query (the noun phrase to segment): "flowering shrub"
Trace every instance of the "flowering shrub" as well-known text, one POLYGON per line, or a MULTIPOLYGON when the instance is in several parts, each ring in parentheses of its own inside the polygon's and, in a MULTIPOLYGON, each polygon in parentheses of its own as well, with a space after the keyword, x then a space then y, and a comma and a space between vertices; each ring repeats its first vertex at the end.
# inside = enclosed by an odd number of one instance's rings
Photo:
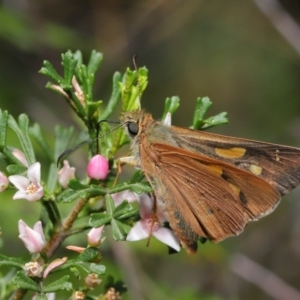
MULTIPOLYGON (((55 144, 53 152, 37 123, 30 127, 28 118, 24 113, 16 119, 6 111, 0 110, 0 153, 7 163, 6 169, 0 171, 0 192, 4 193, 9 189, 15 189, 14 199, 28 200, 28 205, 42 205, 42 212, 32 229, 23 221, 27 217, 20 214, 19 229, 20 237, 31 256, 26 260, 12 257, 7 254, 0 254, 0 265, 11 266, 14 276, 7 291, 2 291, 2 296, 21 300, 27 292, 35 293, 35 299, 54 299, 62 291, 67 290, 72 299, 120 299, 126 289, 124 285, 111 279, 104 285, 102 294, 93 294, 93 289, 101 283, 101 277, 107 269, 101 262, 100 248, 104 240, 103 235, 106 226, 111 226, 113 238, 117 241, 130 241, 148 238, 152 235, 176 251, 180 251, 180 244, 167 224, 162 211, 153 211, 152 191, 141 170, 137 170, 127 182, 118 182, 116 178, 119 170, 116 155, 118 150, 130 141, 122 128, 112 131, 108 124, 100 121, 107 119, 120 103, 122 112, 140 108, 140 98, 147 85, 147 69, 143 68, 133 71, 128 69, 123 76, 117 71, 113 76, 113 80, 111 97, 105 104, 100 101, 95 101, 93 95, 93 85, 96 72, 102 60, 102 53, 93 51, 87 65, 83 64, 81 52, 75 53, 68 52, 62 55, 62 64, 64 68, 64 77, 60 76, 49 61, 45 61, 40 73, 49 77, 52 81, 47 84, 47 88, 61 95, 85 126, 89 148, 86 159, 91 159, 86 169, 85 179, 81 180, 67 160, 63 160, 63 166, 56 167, 70 151, 65 149, 75 149, 81 142, 80 135, 73 137, 71 128, 65 129, 58 125, 55 130, 55 144), (53 253, 60 248, 66 237, 75 234, 83 234, 88 231, 86 245, 68 245, 68 249, 76 251, 77 258, 57 257, 53 253), (70 275, 65 275, 67 271, 78 275, 77 268, 86 274, 80 285, 73 285, 70 275), (44 151, 48 163, 37 163, 33 141, 44 151), (7 143, 7 133, 9 129, 16 133, 21 149, 7 143), (65 219, 62 219, 60 211, 64 204, 73 202, 73 207, 65 219), (60 278, 46 284, 44 279, 64 270, 60 278), (79 214, 87 220, 84 224, 77 224, 79 214), (96 210, 90 213, 89 206, 99 203, 96 210), (73 138, 74 144, 70 145, 73 138)), ((213 118, 203 119, 204 114, 211 104, 209 98, 198 98, 193 124, 195 128, 206 127, 227 122, 225 115, 221 114, 213 118)), ((171 114, 175 112, 179 105, 179 97, 173 97, 166 100, 165 110, 162 118, 166 126, 171 126, 171 114)))

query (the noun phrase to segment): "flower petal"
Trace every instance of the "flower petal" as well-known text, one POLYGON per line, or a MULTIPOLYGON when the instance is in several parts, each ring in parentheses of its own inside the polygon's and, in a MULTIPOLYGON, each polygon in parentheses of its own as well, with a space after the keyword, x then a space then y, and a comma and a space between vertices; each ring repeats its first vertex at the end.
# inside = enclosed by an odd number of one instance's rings
POLYGON ((152 235, 158 239, 158 240, 174 249, 179 252, 180 250, 180 243, 178 239, 176 237, 174 233, 171 229, 163 227, 161 227, 156 230, 157 231, 153 231, 152 235))
POLYGON ((126 191, 119 192, 111 195, 114 201, 115 205, 116 206, 120 205, 124 200, 126 200, 130 203, 131 203, 137 200, 135 193, 129 190, 124 190, 126 191))
POLYGON ((135 241, 147 238, 149 237, 150 228, 146 228, 148 227, 144 225, 146 223, 141 220, 135 224, 129 232, 126 239, 128 241, 135 241))
POLYGON ((19 175, 11 175, 13 176, 9 176, 9 180, 18 190, 23 191, 25 192, 27 188, 30 183, 30 180, 27 178, 23 176, 19 175))
POLYGON ((148 195, 149 194, 143 193, 141 194, 136 194, 137 199, 139 206, 139 212, 142 219, 143 219, 147 218, 151 216, 153 212, 153 198, 148 195))
POLYGON ((172 116, 170 112, 168 112, 165 117, 163 121, 162 122, 163 124, 170 127, 171 125, 171 118, 172 116))
POLYGON ((27 171, 27 175, 29 180, 36 185, 40 185, 41 171, 41 164, 38 162, 35 163, 29 167, 27 171))
POLYGON ((46 268, 44 271, 43 276, 43 278, 46 278, 51 271, 56 268, 60 266, 66 262, 68 258, 66 257, 64 257, 60 259, 56 259, 51 262, 46 268))

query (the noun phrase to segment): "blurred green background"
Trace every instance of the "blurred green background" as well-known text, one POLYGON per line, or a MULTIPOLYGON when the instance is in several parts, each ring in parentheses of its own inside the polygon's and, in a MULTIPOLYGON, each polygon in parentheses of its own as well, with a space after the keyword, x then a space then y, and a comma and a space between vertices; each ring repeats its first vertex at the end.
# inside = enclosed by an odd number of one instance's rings
MULTIPOLYGON (((181 107, 174 117, 173 125, 190 126, 196 97, 209 96, 213 102, 211 113, 228 112, 230 124, 212 130, 219 133, 300 147, 300 52, 296 45, 300 40, 300 1, 286 0, 279 2, 274 0, 248 1, 233 0, 223 1, 209 0, 188 1, 180 0, 113 1, 1 0, 0 5, 0 108, 9 110, 15 117, 24 112, 34 121, 41 123, 50 140, 56 124, 79 126, 64 101, 57 95, 44 88, 48 79, 37 73, 46 58, 59 68, 61 53, 67 50, 82 50, 87 60, 91 50, 95 49, 104 53, 104 61, 97 76, 95 94, 98 99, 108 100, 111 90, 111 78, 114 71, 124 72, 127 66, 132 66, 132 55, 138 54, 138 64, 149 69, 149 85, 142 100, 143 106, 157 118, 161 117, 165 98, 177 94, 181 99, 181 107), (276 25, 257 5, 257 3, 269 5, 276 25), (279 33, 278 28, 286 28, 284 34, 279 33)), ((183 252, 169 256, 165 247, 152 239, 149 248, 145 247, 146 242, 130 243, 112 242, 109 237, 103 246, 104 264, 108 265, 108 274, 115 274, 128 285, 129 291, 123 299, 275 299, 300 299, 300 188, 287 195, 273 214, 255 223, 249 225, 241 236, 229 239, 217 245, 208 243, 199 246, 198 254, 192 257, 183 252)), ((39 214, 39 207, 20 201, 12 201, 8 194, 1 195, 0 224, 3 233, 0 240, 0 253, 16 255, 25 251, 17 236, 17 220, 21 217, 32 226, 39 214)), ((85 242, 85 237, 75 237, 66 244, 85 242)))

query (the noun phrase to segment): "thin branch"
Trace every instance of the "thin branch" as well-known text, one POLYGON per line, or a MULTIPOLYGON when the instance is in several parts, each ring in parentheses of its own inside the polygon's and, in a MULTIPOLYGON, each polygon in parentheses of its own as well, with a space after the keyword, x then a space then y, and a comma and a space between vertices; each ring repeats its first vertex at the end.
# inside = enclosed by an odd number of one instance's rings
POLYGON ((278 0, 254 0, 254 2, 261 12, 265 14, 272 23, 277 30, 284 38, 294 49, 300 56, 300 27, 296 21, 292 17, 281 5, 278 0))
POLYGON ((290 300, 300 300, 300 292, 294 288, 289 285, 280 278, 275 274, 253 261, 247 257, 238 253, 233 255, 229 264, 229 268, 236 274, 245 280, 254 284, 257 286, 270 296, 277 300, 283 300, 281 299, 290 300))

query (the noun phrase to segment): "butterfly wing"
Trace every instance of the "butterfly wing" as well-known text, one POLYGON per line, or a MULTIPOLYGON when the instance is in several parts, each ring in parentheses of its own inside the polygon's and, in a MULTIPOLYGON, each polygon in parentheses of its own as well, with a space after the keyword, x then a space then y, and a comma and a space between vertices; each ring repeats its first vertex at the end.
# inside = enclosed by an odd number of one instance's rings
POLYGON ((257 219, 271 212, 276 206, 280 198, 280 193, 264 180, 258 177, 224 162, 187 150, 161 143, 152 143, 146 147, 140 147, 140 153, 142 160, 142 168, 154 191, 161 203, 174 232, 189 253, 196 253, 198 237, 204 237, 216 242, 220 241, 230 236, 239 234, 247 223, 257 219))
POLYGON ((219 160, 255 175, 266 181, 276 189, 283 195, 300 184, 300 149, 291 147, 250 140, 219 135, 197 130, 193 130, 185 128, 175 127, 169 127, 172 133, 173 145, 188 150, 219 160))

